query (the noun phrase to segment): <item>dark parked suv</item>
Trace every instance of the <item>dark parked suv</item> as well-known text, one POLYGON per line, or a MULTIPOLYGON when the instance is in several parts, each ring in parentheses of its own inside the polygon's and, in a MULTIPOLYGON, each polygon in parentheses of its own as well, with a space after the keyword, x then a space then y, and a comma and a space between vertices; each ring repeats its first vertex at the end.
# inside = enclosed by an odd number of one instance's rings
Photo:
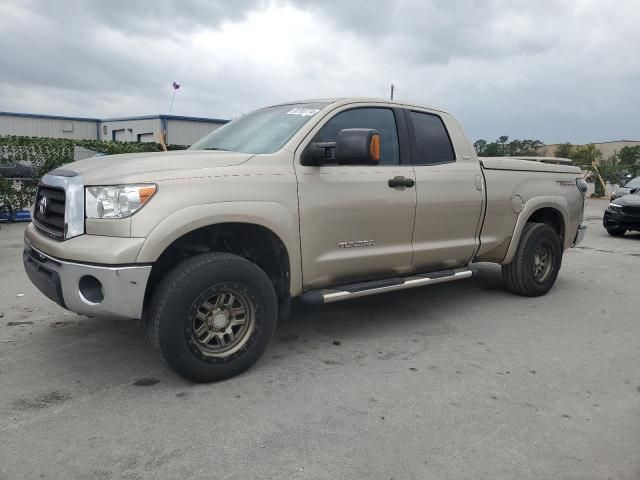
POLYGON ((631 230, 640 231, 640 194, 633 194, 624 196, 614 199, 608 206, 604 214, 603 224, 608 233, 613 236, 621 236, 625 234, 627 230, 631 230))

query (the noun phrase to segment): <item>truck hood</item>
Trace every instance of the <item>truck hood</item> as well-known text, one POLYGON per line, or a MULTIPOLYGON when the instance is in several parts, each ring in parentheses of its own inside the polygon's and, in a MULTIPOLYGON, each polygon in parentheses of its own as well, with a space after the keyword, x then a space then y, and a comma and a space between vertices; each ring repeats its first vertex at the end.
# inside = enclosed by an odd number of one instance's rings
POLYGON ((204 170, 235 166, 243 163, 250 159, 254 154, 220 151, 212 151, 189 150, 179 151, 124 154, 93 157, 65 165, 58 170, 73 170, 82 176, 85 185, 97 185, 120 184, 136 182, 149 182, 165 180, 197 174, 202 175, 204 170))

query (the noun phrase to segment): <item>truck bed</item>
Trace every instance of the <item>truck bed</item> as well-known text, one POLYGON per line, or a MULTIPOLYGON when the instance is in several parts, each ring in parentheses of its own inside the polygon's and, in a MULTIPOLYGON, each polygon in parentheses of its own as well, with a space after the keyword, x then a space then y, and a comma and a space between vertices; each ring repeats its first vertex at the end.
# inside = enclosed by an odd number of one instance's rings
POLYGON ((569 165, 559 165, 507 157, 478 157, 483 168, 489 170, 501 170, 520 171, 541 172, 560 173, 581 174, 580 167, 569 165))

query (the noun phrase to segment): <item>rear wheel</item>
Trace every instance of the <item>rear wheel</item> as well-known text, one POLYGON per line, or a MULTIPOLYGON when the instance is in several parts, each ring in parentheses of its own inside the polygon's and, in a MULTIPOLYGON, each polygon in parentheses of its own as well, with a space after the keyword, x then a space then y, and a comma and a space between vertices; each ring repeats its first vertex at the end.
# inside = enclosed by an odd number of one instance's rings
POLYGON ((626 228, 615 227, 613 228, 608 228, 606 229, 609 235, 617 237, 624 236, 625 232, 626 234, 626 228))
POLYGON ((208 382, 220 380, 239 374, 254 364, 266 349, 277 323, 277 299, 272 283, 266 274, 256 265, 242 257, 225 253, 213 253, 196 256, 180 264, 169 273, 155 292, 149 314, 149 335, 152 342, 161 352, 168 365, 179 375, 196 382, 208 382))
POLYGON ((527 223, 524 228, 517 251, 511 263, 502 267, 502 272, 505 285, 508 290, 514 293, 527 296, 539 296, 548 292, 555 282, 561 265, 562 255, 562 246, 559 238, 555 230, 547 224, 537 223, 527 223))

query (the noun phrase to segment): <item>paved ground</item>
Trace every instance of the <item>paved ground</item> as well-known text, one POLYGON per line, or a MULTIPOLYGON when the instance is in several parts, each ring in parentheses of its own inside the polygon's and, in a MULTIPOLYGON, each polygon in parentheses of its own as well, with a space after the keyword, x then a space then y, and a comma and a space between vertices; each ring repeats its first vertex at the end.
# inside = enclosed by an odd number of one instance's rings
POLYGON ((498 267, 481 265, 473 279, 320 307, 296 306, 292 319, 281 324, 271 347, 255 367, 242 376, 219 384, 191 385, 172 374, 143 340, 134 322, 90 319, 68 313, 49 302, 28 283, 21 266, 22 226, 1 227, 0 234, 0 432, 0 479, 45 478, 247 478, 516 479, 640 479, 640 233, 612 239, 599 223, 606 202, 591 200, 587 214, 589 229, 584 245, 567 253, 556 287, 545 298, 529 299, 509 295, 502 288, 498 267))

